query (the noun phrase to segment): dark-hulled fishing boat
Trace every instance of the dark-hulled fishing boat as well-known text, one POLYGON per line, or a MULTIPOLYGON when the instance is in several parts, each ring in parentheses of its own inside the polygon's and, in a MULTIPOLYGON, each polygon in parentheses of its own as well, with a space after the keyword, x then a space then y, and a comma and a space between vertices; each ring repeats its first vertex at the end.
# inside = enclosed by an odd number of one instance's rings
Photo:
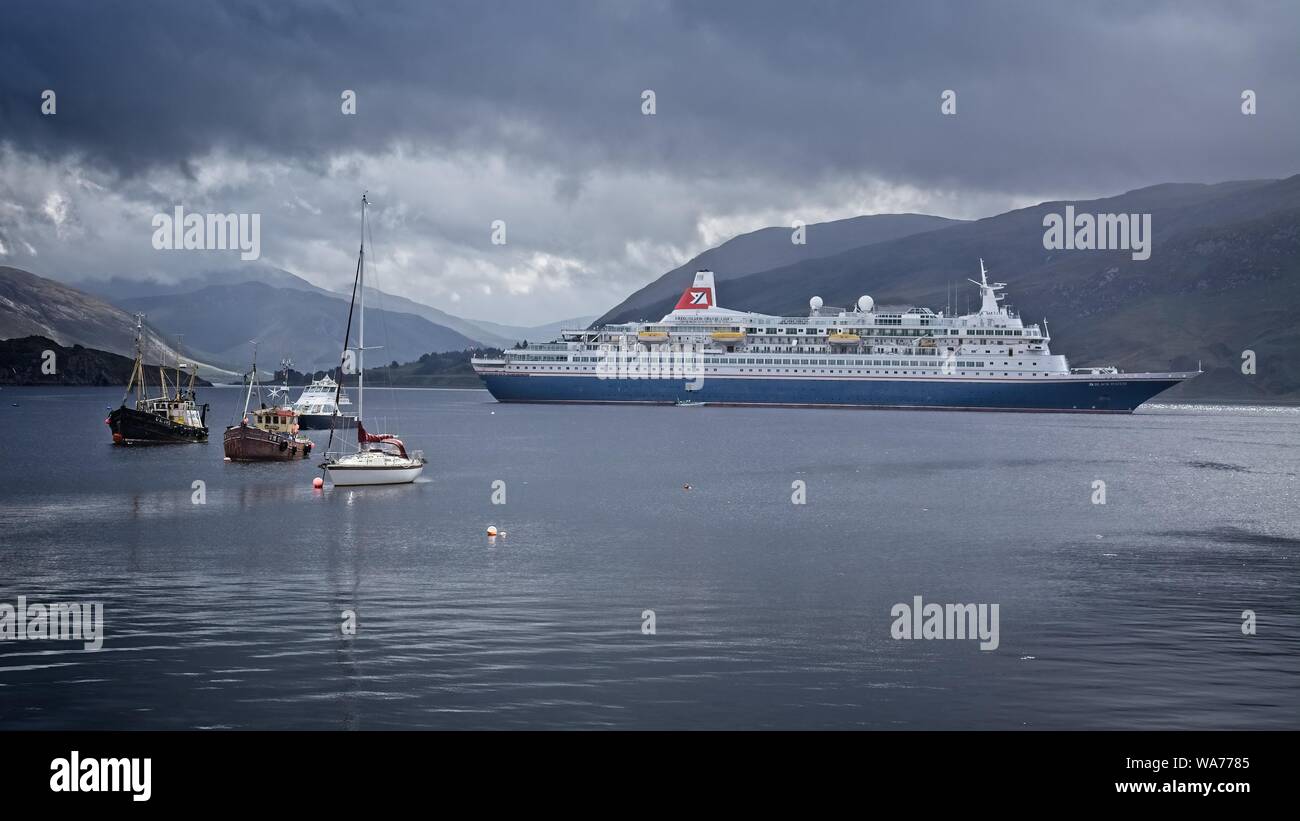
POLYGON ((163 365, 159 366, 160 396, 147 398, 143 364, 143 315, 137 315, 136 350, 133 371, 120 407, 111 411, 106 421, 115 445, 189 443, 206 442, 208 437, 206 422, 207 404, 197 406, 194 391, 196 370, 191 364, 188 386, 182 387, 182 364, 177 361, 175 369, 174 390, 169 394, 168 379, 163 365), (134 387, 136 394, 135 407, 128 407, 126 401, 134 387))

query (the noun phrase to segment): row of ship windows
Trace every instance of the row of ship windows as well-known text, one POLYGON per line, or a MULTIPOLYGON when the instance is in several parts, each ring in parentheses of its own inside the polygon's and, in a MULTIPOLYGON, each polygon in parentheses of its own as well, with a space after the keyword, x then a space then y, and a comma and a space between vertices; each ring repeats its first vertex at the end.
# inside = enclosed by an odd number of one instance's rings
MULTIPOLYGON (((867 335, 927 336, 936 334, 941 335, 962 335, 962 329, 923 328, 903 329, 852 328, 848 326, 837 326, 822 328, 788 328, 784 329, 770 328, 745 328, 744 333, 751 335, 799 335, 820 335, 846 332, 867 335)), ((965 335, 998 336, 1025 336, 1025 330, 1009 329, 970 328, 965 330, 965 335)), ((652 331, 665 330, 691 332, 705 329, 653 326, 647 329, 652 331)), ((730 329, 739 333, 738 326, 730 329)))
MULTIPOLYGON (((706 363, 725 364, 818 364, 829 365, 838 364, 825 360, 792 359, 788 360, 758 359, 739 357, 714 357, 705 357, 706 363)), ((601 362, 603 357, 589 356, 575 356, 571 358, 562 354, 535 354, 516 358, 520 361, 529 362, 601 362)), ((849 360, 843 364, 854 365, 881 365, 879 361, 849 360)), ((934 356, 938 355, 938 351, 924 351, 916 355, 934 356)), ((680 354, 669 352, 665 356, 679 356, 680 354)), ((990 350, 985 350, 986 355, 994 353, 990 350)), ((1011 355, 1011 351, 1007 351, 1007 355, 1011 355)))
MULTIPOLYGON (((808 373, 845 374, 884 374, 907 375, 948 375, 997 376, 998 372, 991 370, 969 373, 964 370, 945 373, 942 368, 935 368, 911 370, 881 370, 867 369, 835 370, 775 368, 739 368, 734 372, 743 373, 808 373)), ((535 370, 589 371, 592 369, 566 366, 542 365, 535 370)), ((1000 375, 1007 376, 1039 376, 1046 377, 1054 374, 1043 372, 1004 372, 1000 375)), ((982 368, 987 363, 977 362, 958 362, 956 368, 982 368)), ((705 368, 703 372, 718 372, 719 368, 705 368)), ((904 363, 894 361, 893 365, 900 365, 904 363)), ((873 363, 887 365, 890 363, 873 363)))
MULTIPOLYGON (((880 367, 918 365, 930 366, 930 363, 912 362, 897 360, 853 360, 841 363, 823 359, 783 359, 749 358, 727 359, 719 357, 704 357, 705 364, 730 364, 734 365, 755 364, 786 365, 827 365, 839 367, 880 367)), ((972 361, 956 361, 955 367, 982 368, 988 363, 972 361)), ((598 357, 580 357, 573 357, 573 362, 599 362, 604 360, 598 357)), ((665 366, 673 362, 673 357, 665 357, 662 361, 665 366)), ((1024 362, 1017 361, 1016 366, 1024 366, 1024 362)), ((1037 364, 1036 360, 1028 363, 1031 367, 1037 364)), ((557 361, 569 361, 559 357, 557 361)))

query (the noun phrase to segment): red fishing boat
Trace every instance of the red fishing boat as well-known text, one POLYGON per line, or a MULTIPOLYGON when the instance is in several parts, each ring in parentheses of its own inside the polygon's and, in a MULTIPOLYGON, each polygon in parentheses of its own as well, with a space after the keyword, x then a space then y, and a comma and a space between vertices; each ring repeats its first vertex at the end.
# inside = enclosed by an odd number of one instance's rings
POLYGON ((292 408, 275 405, 268 407, 261 400, 261 389, 257 382, 256 347, 254 342, 254 355, 243 417, 239 423, 226 428, 223 441, 225 457, 232 461, 286 461, 305 458, 312 452, 313 442, 299 433, 298 415, 292 408), (249 408, 254 391, 258 392, 260 407, 250 412, 249 408))

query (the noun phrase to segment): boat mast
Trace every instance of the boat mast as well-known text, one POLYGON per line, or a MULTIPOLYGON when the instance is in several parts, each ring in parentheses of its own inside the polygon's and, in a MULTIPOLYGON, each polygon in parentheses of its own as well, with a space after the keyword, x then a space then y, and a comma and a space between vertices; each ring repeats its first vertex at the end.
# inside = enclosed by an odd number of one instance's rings
POLYGON ((181 381, 182 377, 181 364, 181 350, 183 343, 183 334, 178 334, 177 345, 175 352, 175 389, 176 393, 175 397, 176 401, 180 401, 182 397, 181 392, 181 381))
POLYGON ((143 399, 144 381, 144 376, 142 364, 143 352, 142 321, 144 315, 139 313, 135 315, 137 321, 135 339, 135 358, 131 375, 122 400, 122 405, 125 406, 127 396, 130 394, 132 387, 135 387, 137 395, 137 404, 143 399))
POLYGON ((164 401, 168 399, 167 379, 165 369, 165 343, 164 341, 163 348, 160 352, 159 372, 160 374, 160 395, 164 401))
POLYGON ((359 423, 363 418, 364 349, 364 321, 365 299, 364 268, 364 250, 367 197, 363 191, 362 204, 361 239, 359 261, 358 286, 359 294, 359 331, 357 355, 358 379, 358 392, 357 415, 359 423))
POLYGON ((253 347, 252 369, 250 376, 243 415, 245 422, 247 418, 251 398, 251 394, 256 383, 257 377, 256 357, 257 349, 257 340, 250 340, 253 347))

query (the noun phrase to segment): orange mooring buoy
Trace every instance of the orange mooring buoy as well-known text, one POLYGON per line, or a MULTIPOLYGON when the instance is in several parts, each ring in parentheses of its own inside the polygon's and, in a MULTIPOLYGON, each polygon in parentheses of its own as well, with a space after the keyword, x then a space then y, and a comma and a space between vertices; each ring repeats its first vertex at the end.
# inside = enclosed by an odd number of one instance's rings
POLYGON ((323 479, 320 477, 315 477, 313 480, 312 485, 314 489, 321 489, 323 486, 323 479))

